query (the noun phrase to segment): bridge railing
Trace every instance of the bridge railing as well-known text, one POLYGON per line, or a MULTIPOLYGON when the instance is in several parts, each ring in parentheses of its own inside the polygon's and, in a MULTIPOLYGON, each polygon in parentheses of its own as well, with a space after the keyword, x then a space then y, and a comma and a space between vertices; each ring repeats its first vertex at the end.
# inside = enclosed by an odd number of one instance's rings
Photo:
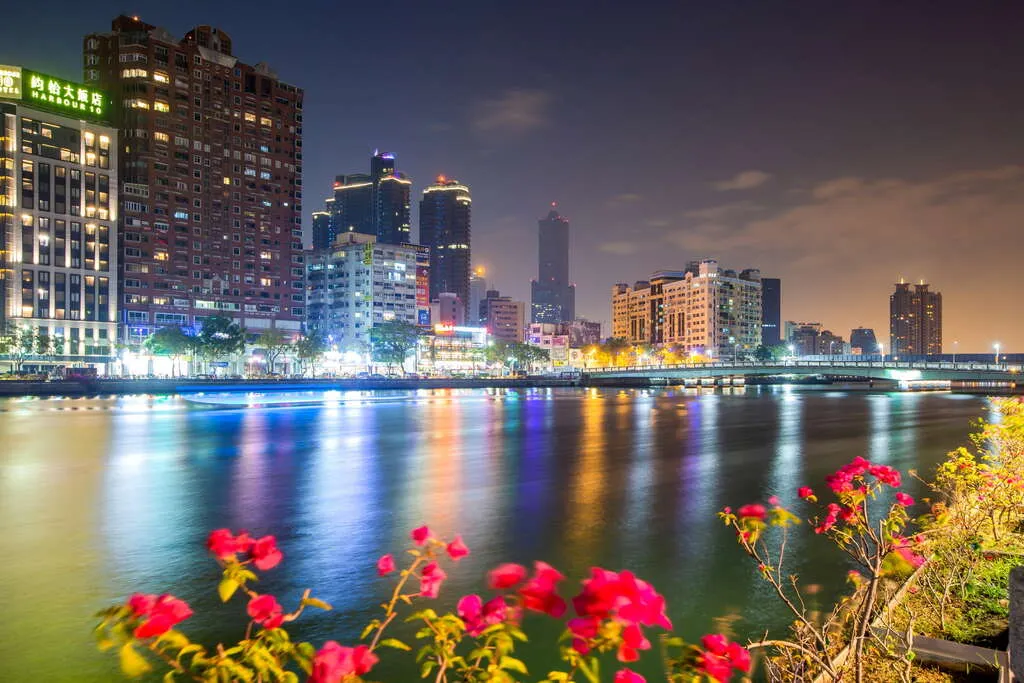
POLYGON ((737 369, 751 368, 784 370, 788 368, 867 369, 899 369, 948 370, 968 372, 987 371, 1013 374, 1022 372, 1022 366, 1003 363, 961 362, 891 361, 804 361, 799 359, 767 363, 752 361, 726 361, 665 364, 648 364, 591 368, 585 368, 583 372, 630 372, 660 370, 737 369))

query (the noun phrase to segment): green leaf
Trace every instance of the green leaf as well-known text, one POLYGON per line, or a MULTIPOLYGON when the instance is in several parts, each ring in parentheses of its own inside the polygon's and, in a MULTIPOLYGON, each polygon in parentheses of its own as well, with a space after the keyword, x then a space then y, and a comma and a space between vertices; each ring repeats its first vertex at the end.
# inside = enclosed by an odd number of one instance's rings
POLYGON ((420 669, 421 677, 426 678, 435 667, 438 663, 436 661, 431 659, 423 662, 420 669))
POLYGON ((124 674, 129 677, 134 678, 138 677, 148 672, 152 668, 145 658, 137 652, 131 643, 126 643, 121 649, 119 655, 121 668, 124 674))
POLYGON ((239 587, 239 583, 235 580, 231 578, 223 578, 218 586, 218 593, 222 602, 227 603, 239 587))
POLYGON ((379 645, 383 647, 388 647, 401 650, 407 651, 411 651, 412 648, 410 646, 399 640, 394 638, 388 638, 380 641, 379 645))
POLYGON ((190 643, 189 639, 179 631, 174 630, 170 630, 159 636, 156 642, 161 645, 166 645, 176 649, 180 649, 189 645, 190 643))
POLYGON ((315 607, 322 610, 329 611, 333 609, 331 605, 323 601, 316 598, 310 597, 302 600, 301 604, 306 606, 315 607))
POLYGON ((437 615, 435 611, 431 609, 426 609, 421 611, 413 613, 406 618, 404 622, 409 622, 422 619, 425 620, 437 620, 437 615))
POLYGON ((164 683, 172 683, 175 681, 176 671, 172 670, 166 673, 163 678, 164 683))
POLYGON ((520 660, 509 656, 505 656, 500 659, 499 668, 515 671, 525 675, 529 675, 525 664, 520 660))
POLYGON ((364 628, 360 636, 360 640, 366 639, 369 634, 380 625, 380 620, 374 619, 364 628))

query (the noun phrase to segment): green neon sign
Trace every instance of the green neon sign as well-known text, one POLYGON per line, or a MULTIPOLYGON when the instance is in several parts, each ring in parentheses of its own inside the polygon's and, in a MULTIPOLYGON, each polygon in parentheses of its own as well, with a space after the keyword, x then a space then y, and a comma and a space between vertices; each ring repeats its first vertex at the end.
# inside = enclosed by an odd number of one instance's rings
POLYGON ((7 98, 20 99, 22 94, 22 69, 18 67, 4 65, 0 65, 0 98, 7 98))
POLYGON ((105 118, 109 108, 108 98, 103 91, 81 84, 57 78, 52 76, 23 69, 22 74, 23 99, 52 108, 57 111, 73 113, 86 118, 101 119, 105 118))

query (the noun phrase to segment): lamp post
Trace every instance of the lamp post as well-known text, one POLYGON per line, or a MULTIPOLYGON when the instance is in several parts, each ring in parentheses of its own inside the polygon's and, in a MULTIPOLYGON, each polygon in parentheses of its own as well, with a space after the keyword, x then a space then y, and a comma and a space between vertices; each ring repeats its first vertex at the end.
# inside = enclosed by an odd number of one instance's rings
POLYGON ((995 356, 995 362, 998 366, 999 363, 1000 357, 1000 344, 1001 343, 997 342, 994 344, 995 356))
POLYGON ((954 340, 953 345, 954 349, 953 356, 953 361, 954 365, 956 364, 957 352, 958 344, 958 340, 954 340))
POLYGON ((795 345, 791 344, 789 344, 787 348, 790 354, 791 359, 795 358, 795 345))

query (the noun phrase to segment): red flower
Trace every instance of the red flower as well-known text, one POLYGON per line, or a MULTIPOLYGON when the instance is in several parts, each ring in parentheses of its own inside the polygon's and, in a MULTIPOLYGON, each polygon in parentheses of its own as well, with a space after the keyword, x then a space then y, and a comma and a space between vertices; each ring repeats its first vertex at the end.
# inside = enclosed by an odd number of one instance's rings
POLYGON ((666 629, 671 629, 671 623, 665 612, 665 600, 649 584, 639 579, 629 571, 624 571, 618 574, 595 566, 591 571, 591 577, 582 582, 582 592, 573 598, 574 608, 579 616, 601 619, 613 617, 626 625, 633 623, 650 626, 659 626, 666 629))
POLYGON ((247 607, 247 612, 254 622, 261 625, 267 630, 279 627, 283 622, 283 609, 274 596, 270 595, 260 595, 250 600, 247 607))
POLYGON ((700 640, 704 649, 713 654, 721 656, 725 655, 728 649, 729 643, 728 639, 724 635, 718 634, 707 634, 700 640))
POLYGON ((748 504, 738 508, 737 515, 741 518, 753 518, 764 521, 766 515, 766 510, 764 506, 759 504, 748 504))
POLYGON ((254 541, 251 550, 251 557, 255 566, 262 571, 266 571, 275 567, 281 562, 283 555, 280 550, 276 547, 276 540, 274 536, 268 535, 254 541))
POLYGON ((470 550, 468 548, 463 542, 461 536, 456 536, 452 542, 448 543, 446 548, 447 552, 452 559, 456 561, 470 554, 470 550))
POLYGON ((379 660, 369 649, 367 645, 360 645, 354 648, 341 646, 336 641, 328 641, 316 654, 314 658, 309 683, 339 683, 347 676, 361 676, 369 672, 379 660))
POLYGON ((773 506, 777 506, 779 505, 779 501, 778 497, 773 495, 768 498, 768 503, 773 506))
POLYGON ((751 666, 751 659, 749 651, 744 647, 734 642, 729 644, 726 656, 730 661, 732 665, 735 669, 744 673, 749 673, 751 666))
POLYGON ((488 587, 494 590, 500 590, 512 587, 523 581, 527 575, 527 569, 521 565, 508 563, 505 563, 490 571, 488 575, 488 587))
POLYGON ((527 609, 548 614, 553 617, 558 618, 562 616, 566 609, 566 603, 557 593, 557 588, 556 584, 566 577, 546 563, 538 561, 535 564, 534 574, 519 590, 523 607, 527 609))
POLYGON ((169 595, 161 595, 151 606, 147 614, 148 618, 136 628, 134 634, 136 638, 146 638, 163 635, 177 624, 191 616, 193 612, 185 602, 169 595))
POLYGON ((157 596, 153 594, 142 594, 136 593, 129 598, 127 605, 132 611, 134 616, 147 616, 152 612, 157 600, 157 596))
POLYGON ((639 650, 650 650, 651 645, 650 641, 645 637, 639 625, 633 623, 625 627, 622 633, 622 642, 617 654, 618 661, 627 662, 632 662, 639 660, 639 650))
POLYGON ((842 508, 843 507, 835 503, 830 503, 827 507, 827 514, 820 524, 815 529, 815 533, 820 534, 824 533, 831 529, 834 525, 842 508))
POLYGON ((721 683, 725 683, 731 677, 732 669, 731 663, 725 657, 706 652, 698 656, 696 662, 696 669, 711 679, 721 683))
POLYGON ((613 683, 646 683, 646 679, 642 676, 634 672, 627 668, 623 668, 616 673, 613 683))
POLYGON ((895 496, 897 504, 898 504, 904 507, 908 507, 913 505, 915 501, 911 496, 905 493, 901 492, 897 492, 895 496))
POLYGON ((885 465, 876 465, 869 468, 869 473, 881 482, 897 489, 901 484, 901 477, 900 472, 889 466, 885 465))
POLYGON ((232 534, 231 530, 224 528, 212 531, 209 535, 207 541, 207 548, 213 555, 219 559, 225 559, 232 558, 237 552, 246 552, 249 548, 252 542, 248 534, 243 532, 236 537, 232 534))
POLYGON ((396 570, 396 566, 392 554, 385 554, 378 559, 377 566, 378 575, 382 577, 396 570))
POLYGON ((425 525, 415 529, 411 533, 411 537, 413 541, 417 546, 421 546, 425 544, 427 540, 431 535, 429 528, 425 525))
POLYGON ((435 562, 431 562, 422 569, 420 580, 420 596, 427 598, 436 598, 439 592, 440 586, 447 577, 446 572, 435 562))
POLYGON ((814 497, 814 493, 812 489, 807 486, 803 486, 798 489, 798 496, 802 499, 806 500, 814 497))

